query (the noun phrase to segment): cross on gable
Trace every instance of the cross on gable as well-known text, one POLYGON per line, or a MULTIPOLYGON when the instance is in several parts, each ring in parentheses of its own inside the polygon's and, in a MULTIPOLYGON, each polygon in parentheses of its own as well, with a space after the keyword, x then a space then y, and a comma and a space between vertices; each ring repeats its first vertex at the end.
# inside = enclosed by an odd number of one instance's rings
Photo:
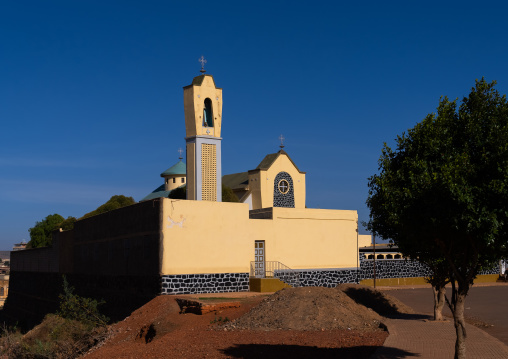
POLYGON ((206 71, 205 69, 204 71, 204 66, 207 62, 207 60, 203 57, 205 56, 200 56, 202 57, 198 60, 201 64, 201 68, 200 72, 204 74, 206 71))
POLYGON ((281 149, 284 148, 284 143, 285 137, 281 134, 279 137, 280 143, 281 141, 280 147, 281 149))

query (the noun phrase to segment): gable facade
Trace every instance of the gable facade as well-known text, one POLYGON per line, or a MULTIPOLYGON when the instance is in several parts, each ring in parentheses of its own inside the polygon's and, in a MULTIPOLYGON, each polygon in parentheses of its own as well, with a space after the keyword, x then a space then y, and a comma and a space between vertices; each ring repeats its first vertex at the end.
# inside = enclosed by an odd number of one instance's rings
POLYGON ((272 207, 301 208, 305 208, 306 193, 305 172, 300 171, 285 151, 282 150, 277 153, 266 156, 257 168, 248 172, 249 184, 249 188, 252 194, 252 209, 256 209, 272 207))

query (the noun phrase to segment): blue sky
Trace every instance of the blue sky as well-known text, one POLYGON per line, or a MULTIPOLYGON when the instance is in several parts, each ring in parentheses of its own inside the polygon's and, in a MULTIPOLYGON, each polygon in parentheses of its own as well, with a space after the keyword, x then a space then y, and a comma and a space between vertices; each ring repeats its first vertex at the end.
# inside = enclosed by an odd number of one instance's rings
POLYGON ((508 6, 504 2, 372 1, 355 2, 327 1, 217 1, 22 1, 1 1, 0 7, 0 249, 9 250, 16 241, 29 240, 28 228, 51 213, 79 217, 107 201, 112 195, 123 194, 139 200, 163 182, 158 175, 178 160, 178 148, 184 148, 183 88, 200 72, 199 56, 207 58, 206 70, 223 90, 223 170, 226 174, 254 169, 266 154, 278 151, 278 135, 286 136, 285 149, 301 170, 307 172, 307 207, 358 210, 360 220, 368 220, 367 198, 367 178, 376 172, 383 141, 391 144, 396 136, 414 125, 437 107, 441 95, 456 99, 468 94, 476 79, 497 80, 500 93, 508 93, 507 46, 508 24, 505 17, 508 6))

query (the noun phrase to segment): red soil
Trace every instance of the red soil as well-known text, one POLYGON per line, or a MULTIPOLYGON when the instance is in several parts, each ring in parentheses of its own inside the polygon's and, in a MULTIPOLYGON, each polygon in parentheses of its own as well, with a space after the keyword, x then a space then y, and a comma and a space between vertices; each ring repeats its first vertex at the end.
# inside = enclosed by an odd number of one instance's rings
MULTIPOLYGON (((223 325, 224 319, 233 320, 239 318, 261 302, 267 296, 258 296, 238 298, 216 299, 215 302, 237 301, 241 303, 241 307, 222 309, 217 312, 200 315, 190 313, 182 314, 174 296, 159 296, 134 312, 126 319, 112 326, 112 336, 107 342, 86 356, 88 358, 237 358, 338 358, 368 358, 378 346, 382 346, 388 334, 370 325, 362 329, 339 329, 325 325, 329 321, 322 311, 336 313, 336 308, 324 297, 329 297, 331 293, 322 291, 327 288, 311 288, 315 295, 309 305, 317 305, 321 302, 326 302, 325 308, 320 308, 317 316, 310 315, 314 328, 322 328, 317 330, 270 329, 265 326, 262 330, 235 330, 235 322, 223 325), (319 324, 318 320, 323 320, 323 325, 319 324)), ((290 301, 285 302, 291 314, 291 305, 301 311, 303 303, 300 298, 311 295, 308 287, 306 295, 285 295, 290 301)), ((362 319, 371 310, 364 307, 353 308, 349 301, 345 308, 361 311, 362 319)), ((260 318, 258 308, 253 320, 266 322, 266 318, 260 318)), ((261 304, 267 307, 267 302, 281 303, 281 300, 273 301, 271 296, 261 304)), ((277 316, 277 310, 266 310, 266 316, 277 316)), ((189 300, 189 295, 180 297, 189 300)), ((213 299, 203 300, 214 303, 213 299)))

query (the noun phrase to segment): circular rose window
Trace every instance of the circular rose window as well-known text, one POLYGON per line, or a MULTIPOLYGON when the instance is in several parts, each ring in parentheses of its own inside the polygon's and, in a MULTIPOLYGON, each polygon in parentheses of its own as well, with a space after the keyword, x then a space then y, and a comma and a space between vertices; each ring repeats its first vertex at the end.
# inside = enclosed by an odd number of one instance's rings
POLYGON ((284 194, 288 193, 289 189, 289 184, 287 180, 283 179, 279 181, 278 185, 278 189, 280 193, 284 194))

